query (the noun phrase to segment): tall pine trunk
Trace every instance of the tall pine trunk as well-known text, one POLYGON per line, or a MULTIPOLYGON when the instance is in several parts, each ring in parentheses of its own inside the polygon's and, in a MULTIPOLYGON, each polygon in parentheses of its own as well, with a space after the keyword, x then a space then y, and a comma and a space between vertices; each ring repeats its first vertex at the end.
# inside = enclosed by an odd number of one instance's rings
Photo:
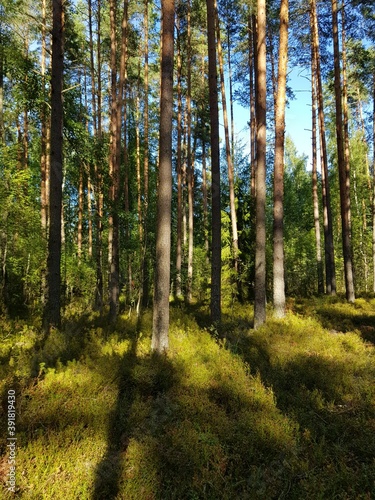
POLYGON ((337 148, 339 176, 340 198, 342 233, 342 244, 343 250, 346 297, 349 302, 354 302, 355 298, 354 285, 354 278, 352 258, 350 218, 350 183, 348 154, 345 153, 345 145, 343 115, 342 98, 341 72, 340 67, 340 56, 338 30, 338 13, 337 0, 332 0, 332 24, 333 38, 334 60, 334 81, 335 93, 336 115, 336 130, 337 148))
POLYGON ((177 298, 182 298, 182 277, 181 273, 182 269, 182 234, 183 212, 182 204, 183 200, 182 183, 182 137, 183 133, 182 128, 182 69, 181 46, 180 19, 178 15, 177 22, 177 166, 177 213, 176 258, 176 273, 175 294, 177 298))
POLYGON ((117 318, 119 303, 119 221, 117 212, 118 208, 119 180, 119 165, 117 159, 117 148, 118 132, 117 109, 118 105, 117 98, 117 65, 116 58, 117 54, 116 31, 116 14, 117 9, 115 0, 110 0, 110 7, 110 80, 111 101, 110 120, 110 142, 109 165, 110 185, 109 194, 110 206, 108 238, 109 290, 109 319, 110 323, 114 323, 117 318))
POLYGON ((50 183, 49 187, 50 215, 47 266, 47 298, 44 311, 43 324, 47 336, 51 326, 59 328, 61 324, 60 297, 61 279, 60 265, 61 261, 61 243, 62 193, 63 161, 63 82, 64 58, 64 12, 62 0, 53 0, 52 53, 51 98, 51 112, 50 183))
POLYGON ((316 74, 313 53, 312 56, 312 76, 311 80, 312 92, 312 188, 313 206, 314 222, 316 246, 317 275, 318 281, 318 294, 324 294, 324 282, 323 265, 321 251, 321 242, 320 221, 319 212, 318 189, 317 162, 317 115, 316 117, 317 109, 316 82, 316 74))
POLYGON ((227 107, 226 98, 224 72, 224 66, 220 34, 220 24, 217 6, 215 12, 217 36, 217 41, 219 65, 223 116, 227 166, 228 170, 229 192, 232 235, 232 244, 234 267, 236 278, 238 281, 238 240, 237 219, 235 201, 234 174, 233 159, 233 150, 231 150, 229 131, 227 107))
POLYGON ((254 314, 254 329, 259 327, 266 321, 266 220, 265 216, 266 188, 266 93, 267 89, 266 80, 266 0, 257 0, 257 55, 256 74, 257 86, 256 104, 257 126, 257 154, 256 159, 257 163, 255 180, 256 220, 256 243, 255 266, 255 291, 254 314))
POLYGON ((280 318, 285 315, 285 289, 284 266, 283 216, 284 210, 284 156, 285 134, 285 115, 286 93, 287 64, 288 60, 288 39, 289 5, 288 0, 282 0, 280 10, 280 35, 279 46, 278 69, 277 91, 275 117, 275 150, 274 173, 274 244, 273 267, 273 291, 274 313, 275 317, 280 318))
POLYGON ((255 184, 256 162, 256 130, 257 126, 256 121, 256 106, 255 102, 256 88, 256 84, 254 76, 256 67, 256 60, 255 56, 257 43, 256 40, 256 18, 254 14, 250 12, 248 20, 248 34, 249 56, 249 82, 250 104, 250 192, 252 200, 255 200, 255 184))
POLYGON ((323 207, 323 217, 324 235, 325 257, 326 279, 326 293, 329 295, 336 295, 336 289, 335 263, 334 254, 333 228, 328 169, 328 165, 324 115, 323 93, 320 63, 320 57, 318 23, 316 5, 316 0, 311 0, 310 4, 311 39, 314 61, 314 65, 316 73, 317 98, 318 106, 319 130, 321 153, 322 197, 323 207))
POLYGON ((142 305, 146 307, 149 299, 149 286, 148 271, 147 248, 148 226, 148 210, 149 188, 149 102, 148 98, 149 88, 149 42, 148 38, 149 29, 148 6, 149 8, 148 0, 145 0, 144 25, 144 149, 143 172, 144 189, 143 210, 143 215, 144 227, 141 269, 142 289, 142 305))
POLYGON ((186 297, 189 304, 192 300, 193 272, 194 233, 194 179, 193 170, 192 147, 191 141, 192 129, 191 92, 191 83, 192 78, 191 71, 191 60, 192 56, 191 41, 191 7, 190 0, 188 0, 187 25, 187 94, 186 98, 187 116, 187 173, 188 195, 188 261, 187 290, 186 297))
POLYGON ((153 314, 153 324, 151 349, 159 353, 163 353, 168 349, 169 341, 169 308, 170 274, 171 232, 172 169, 172 128, 173 106, 173 70, 174 48, 174 21, 175 13, 174 0, 162 0, 162 40, 161 73, 160 120, 159 153, 158 188, 157 209, 156 257, 155 264, 155 280, 153 314))
POLYGON ((373 271, 373 290, 375 293, 375 73, 373 79, 373 135, 373 182, 372 205, 372 216, 373 228, 372 237, 373 271))
POLYGON ((209 95, 210 115, 211 160, 211 195, 212 199, 211 220, 212 235, 211 248, 211 320, 213 324, 219 323, 221 319, 221 197, 220 174, 219 134, 218 93, 217 82, 217 70, 215 16, 215 0, 207 0, 207 26, 208 48, 209 95))

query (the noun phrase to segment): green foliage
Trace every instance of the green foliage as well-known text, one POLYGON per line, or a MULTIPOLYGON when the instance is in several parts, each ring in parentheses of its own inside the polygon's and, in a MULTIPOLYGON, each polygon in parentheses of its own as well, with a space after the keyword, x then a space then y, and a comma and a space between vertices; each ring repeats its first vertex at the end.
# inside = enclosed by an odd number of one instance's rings
POLYGON ((285 269, 286 291, 288 295, 310 295, 316 292, 317 275, 316 266, 312 264, 316 259, 315 239, 312 200, 312 181, 311 176, 306 170, 306 157, 298 155, 297 150, 290 137, 286 137, 285 174, 284 229, 285 253, 285 269))

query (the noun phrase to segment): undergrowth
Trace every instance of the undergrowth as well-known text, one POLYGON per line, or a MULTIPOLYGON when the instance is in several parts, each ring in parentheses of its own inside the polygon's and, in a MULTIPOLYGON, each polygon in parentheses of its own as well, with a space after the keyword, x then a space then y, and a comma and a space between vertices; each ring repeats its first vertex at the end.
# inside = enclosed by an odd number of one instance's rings
MULTIPOLYGON (((16 390, 17 420, 16 497, 31 499, 179 499, 372 499, 375 491, 375 365, 371 329, 375 328, 375 301, 360 299, 353 305, 327 299, 312 299, 308 301, 289 301, 287 318, 270 321, 258 331, 252 329, 252 313, 249 306, 234 306, 224 313, 219 331, 208 326, 206 312, 198 307, 188 310, 175 307, 171 309, 170 352, 164 357, 150 355, 151 311, 146 312, 138 323, 135 317, 121 316, 115 328, 110 329, 100 317, 92 312, 81 315, 68 310, 62 332, 53 331, 43 349, 35 350, 40 334, 37 324, 1 319, 2 338, 0 343, 2 411, 6 412, 6 393, 11 388, 16 390)), ((3 482, 2 498, 12 497, 5 486, 9 467, 6 449, 6 419, 2 417, 0 476, 3 482)))

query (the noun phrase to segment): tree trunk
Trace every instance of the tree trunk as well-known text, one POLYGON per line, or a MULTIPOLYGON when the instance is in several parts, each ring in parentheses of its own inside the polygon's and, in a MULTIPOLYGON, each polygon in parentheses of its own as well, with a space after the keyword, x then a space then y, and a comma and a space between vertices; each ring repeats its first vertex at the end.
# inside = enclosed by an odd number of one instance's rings
POLYGON ((113 325, 117 318, 119 302, 119 233, 118 215, 117 211, 119 172, 119 165, 117 161, 117 140, 118 136, 117 125, 117 97, 117 69, 116 56, 117 52, 116 33, 116 4, 115 0, 110 0, 110 38, 111 42, 110 51, 110 76, 111 102, 110 125, 110 143, 109 164, 110 186, 109 196, 110 204, 109 226, 108 233, 109 295, 109 320, 113 325))
POLYGON ((191 133, 192 116, 191 107, 191 60, 192 56, 191 45, 191 7, 190 0, 188 0, 187 11, 187 94, 186 98, 187 114, 187 173, 188 195, 188 264, 187 287, 187 291, 186 296, 188 303, 192 302, 193 269, 194 234, 194 198, 193 194, 194 184, 193 165, 192 156, 191 133))
POLYGON ((144 157, 143 166, 144 188, 143 213, 144 229, 142 254, 141 273, 142 284, 143 288, 142 293, 142 303, 145 308, 147 306, 149 297, 149 285, 147 259, 147 246, 148 224, 148 210, 149 188, 149 105, 148 97, 149 89, 149 61, 148 34, 149 30, 148 9, 148 0, 145 0, 144 29, 144 112, 144 157))
MULTIPOLYGON (((49 176, 50 150, 50 127, 51 123, 47 104, 48 94, 46 88, 47 45, 46 36, 46 1, 42 0, 42 16, 41 25, 42 36, 41 59, 41 69, 42 99, 40 116, 41 124, 41 156, 40 160, 41 170, 41 225, 43 238, 43 242, 47 245, 48 231, 49 205, 49 184, 48 180, 49 176)), ((42 300, 44 305, 46 300, 46 270, 44 265, 41 271, 42 293, 42 300)), ((42 246, 46 249, 44 245, 42 246)))
POLYGON ((318 294, 324 294, 324 286, 323 265, 321 251, 321 239, 320 224, 319 211, 318 190, 317 167, 317 123, 316 114, 317 108, 316 81, 316 73, 313 54, 311 60, 312 66, 312 77, 311 81, 312 89, 312 189, 313 205, 314 221, 316 245, 317 274, 318 282, 318 294))
POLYGON ((182 266, 182 223, 183 215, 182 204, 183 200, 182 193, 182 124, 182 70, 181 47, 180 20, 178 15, 177 22, 177 102, 177 179, 177 225, 176 258, 176 277, 175 292, 176 298, 182 298, 182 278, 181 274, 182 266))
POLYGON ((350 187, 349 166, 345 152, 344 127, 343 120, 342 95, 339 43, 338 28, 337 0, 332 0, 332 19, 334 62, 335 100, 336 106, 336 131, 339 175, 340 197, 342 232, 342 242, 343 250, 346 297, 349 302, 354 302, 355 298, 351 243, 350 216, 350 187))
POLYGON ((92 214, 92 187, 91 180, 90 176, 88 176, 87 185, 87 199, 88 221, 88 255, 90 259, 92 258, 93 250, 93 235, 92 214))
POLYGON ((373 270, 373 290, 375 294, 375 73, 373 79, 373 182, 372 205, 372 217, 373 229, 372 238, 373 270))
MULTIPOLYGON (((2 27, 0 23, 0 144, 3 144, 5 141, 4 118, 4 49, 2 27)), ((4 7, 0 5, 0 16, 3 17, 3 11, 4 7)))
POLYGON ((160 353, 167 351, 169 343, 169 308, 170 274, 171 232, 172 169, 172 128, 173 106, 173 69, 174 47, 174 0, 162 0, 162 41, 161 74, 160 123, 158 184, 156 248, 154 301, 153 310, 153 325, 151 350, 160 353))
POLYGON ((78 200, 78 217, 77 240, 77 246, 78 262, 81 263, 82 253, 82 237, 83 215, 83 176, 82 167, 80 167, 79 179, 78 200))
POLYGON ((254 55, 256 52, 256 18, 254 14, 249 15, 248 31, 249 35, 249 75, 250 109, 250 153, 251 157, 250 162, 250 193, 253 200, 255 199, 255 184, 256 162, 256 132, 257 126, 256 119, 255 90, 256 84, 254 81, 254 72, 256 65, 254 55))
POLYGON ((266 321, 266 222, 265 213, 266 191, 266 92, 267 88, 266 83, 266 0, 257 0, 257 64, 256 70, 257 88, 256 103, 257 125, 257 164, 255 181, 256 185, 256 243, 255 266, 255 292, 254 315, 254 329, 259 327, 266 321))
POLYGON ((234 110, 233 87, 233 80, 232 61, 231 54, 230 33, 229 22, 228 20, 227 33, 227 39, 228 61, 229 85, 230 110, 231 124, 231 149, 233 160, 234 164, 235 152, 235 138, 234 115, 234 110))
POLYGON ((60 267, 61 257, 61 227, 62 201, 63 145, 63 102, 62 98, 64 61, 64 13, 62 0, 53 0, 52 52, 51 99, 51 145, 50 152, 51 156, 50 187, 49 197, 50 201, 50 217, 47 266, 47 299, 44 311, 43 323, 47 336, 51 326, 59 328, 61 324, 60 297, 61 277, 60 267))
POLYGON ((232 243, 233 255, 234 269, 237 281, 239 284, 238 275, 238 270, 239 266, 238 261, 238 242, 237 219, 235 201, 234 174, 233 160, 230 142, 227 110, 225 86, 224 71, 224 67, 221 42, 220 37, 220 24, 217 6, 215 10, 215 15, 217 35, 217 41, 219 65, 223 113, 224 127, 226 151, 226 156, 228 172, 230 206, 230 208, 232 235, 232 243))
POLYGON ((202 144, 202 184, 203 206, 203 217, 204 239, 204 245, 206 256, 206 263, 209 264, 209 251, 208 228, 208 206, 207 177, 206 154, 206 143, 204 138, 202 144))
POLYGON ((208 39, 209 83, 210 126, 211 146, 211 173, 212 219, 211 223, 212 233, 212 239, 211 246, 212 250, 211 263, 211 320, 213 324, 219 323, 221 319, 221 197, 220 174, 219 133, 217 73, 215 22, 215 0, 207 0, 207 35, 208 39))
POLYGON ((329 184, 328 173, 328 168, 327 151, 325 130, 323 96, 321 70, 320 65, 318 23, 316 7, 316 0, 311 0, 311 7, 310 12, 311 20, 312 42, 316 74, 319 126, 322 166, 321 168, 322 182, 323 217, 325 252, 326 282, 326 293, 329 295, 336 295, 336 289, 335 264, 334 254, 333 227, 329 184))
POLYGON ((274 312, 275 317, 280 318, 285 316, 285 289, 284 266, 283 220, 284 202, 284 155, 285 133, 285 119, 286 87, 288 52, 288 39, 289 5, 288 0, 282 0, 280 8, 280 30, 277 91, 275 118, 275 150, 274 173, 274 242, 273 269, 273 290, 274 312))

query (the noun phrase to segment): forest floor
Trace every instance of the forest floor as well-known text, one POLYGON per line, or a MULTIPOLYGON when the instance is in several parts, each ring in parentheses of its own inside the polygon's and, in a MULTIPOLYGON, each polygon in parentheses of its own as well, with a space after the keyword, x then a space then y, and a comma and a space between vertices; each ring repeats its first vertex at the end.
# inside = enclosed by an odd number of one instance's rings
POLYGON ((30 321, 0 319, 0 371, 2 400, 0 438, 0 497, 5 499, 15 497, 8 489, 11 472, 10 457, 15 460, 16 498, 38 499, 122 499, 126 500, 211 499, 375 499, 375 299, 358 299, 352 306, 337 298, 288 300, 288 314, 284 320, 271 320, 256 332, 252 328, 253 311, 249 305, 236 305, 225 311, 220 332, 210 328, 206 309, 199 306, 189 308, 179 305, 171 306, 170 352, 164 357, 150 356, 151 312, 147 310, 140 320, 127 314, 121 315, 115 328, 109 328, 104 319, 93 313, 66 310, 63 332, 53 331, 43 349, 35 349, 41 330, 30 321), (10 391, 15 391, 17 445, 10 455, 6 415, 10 391))

